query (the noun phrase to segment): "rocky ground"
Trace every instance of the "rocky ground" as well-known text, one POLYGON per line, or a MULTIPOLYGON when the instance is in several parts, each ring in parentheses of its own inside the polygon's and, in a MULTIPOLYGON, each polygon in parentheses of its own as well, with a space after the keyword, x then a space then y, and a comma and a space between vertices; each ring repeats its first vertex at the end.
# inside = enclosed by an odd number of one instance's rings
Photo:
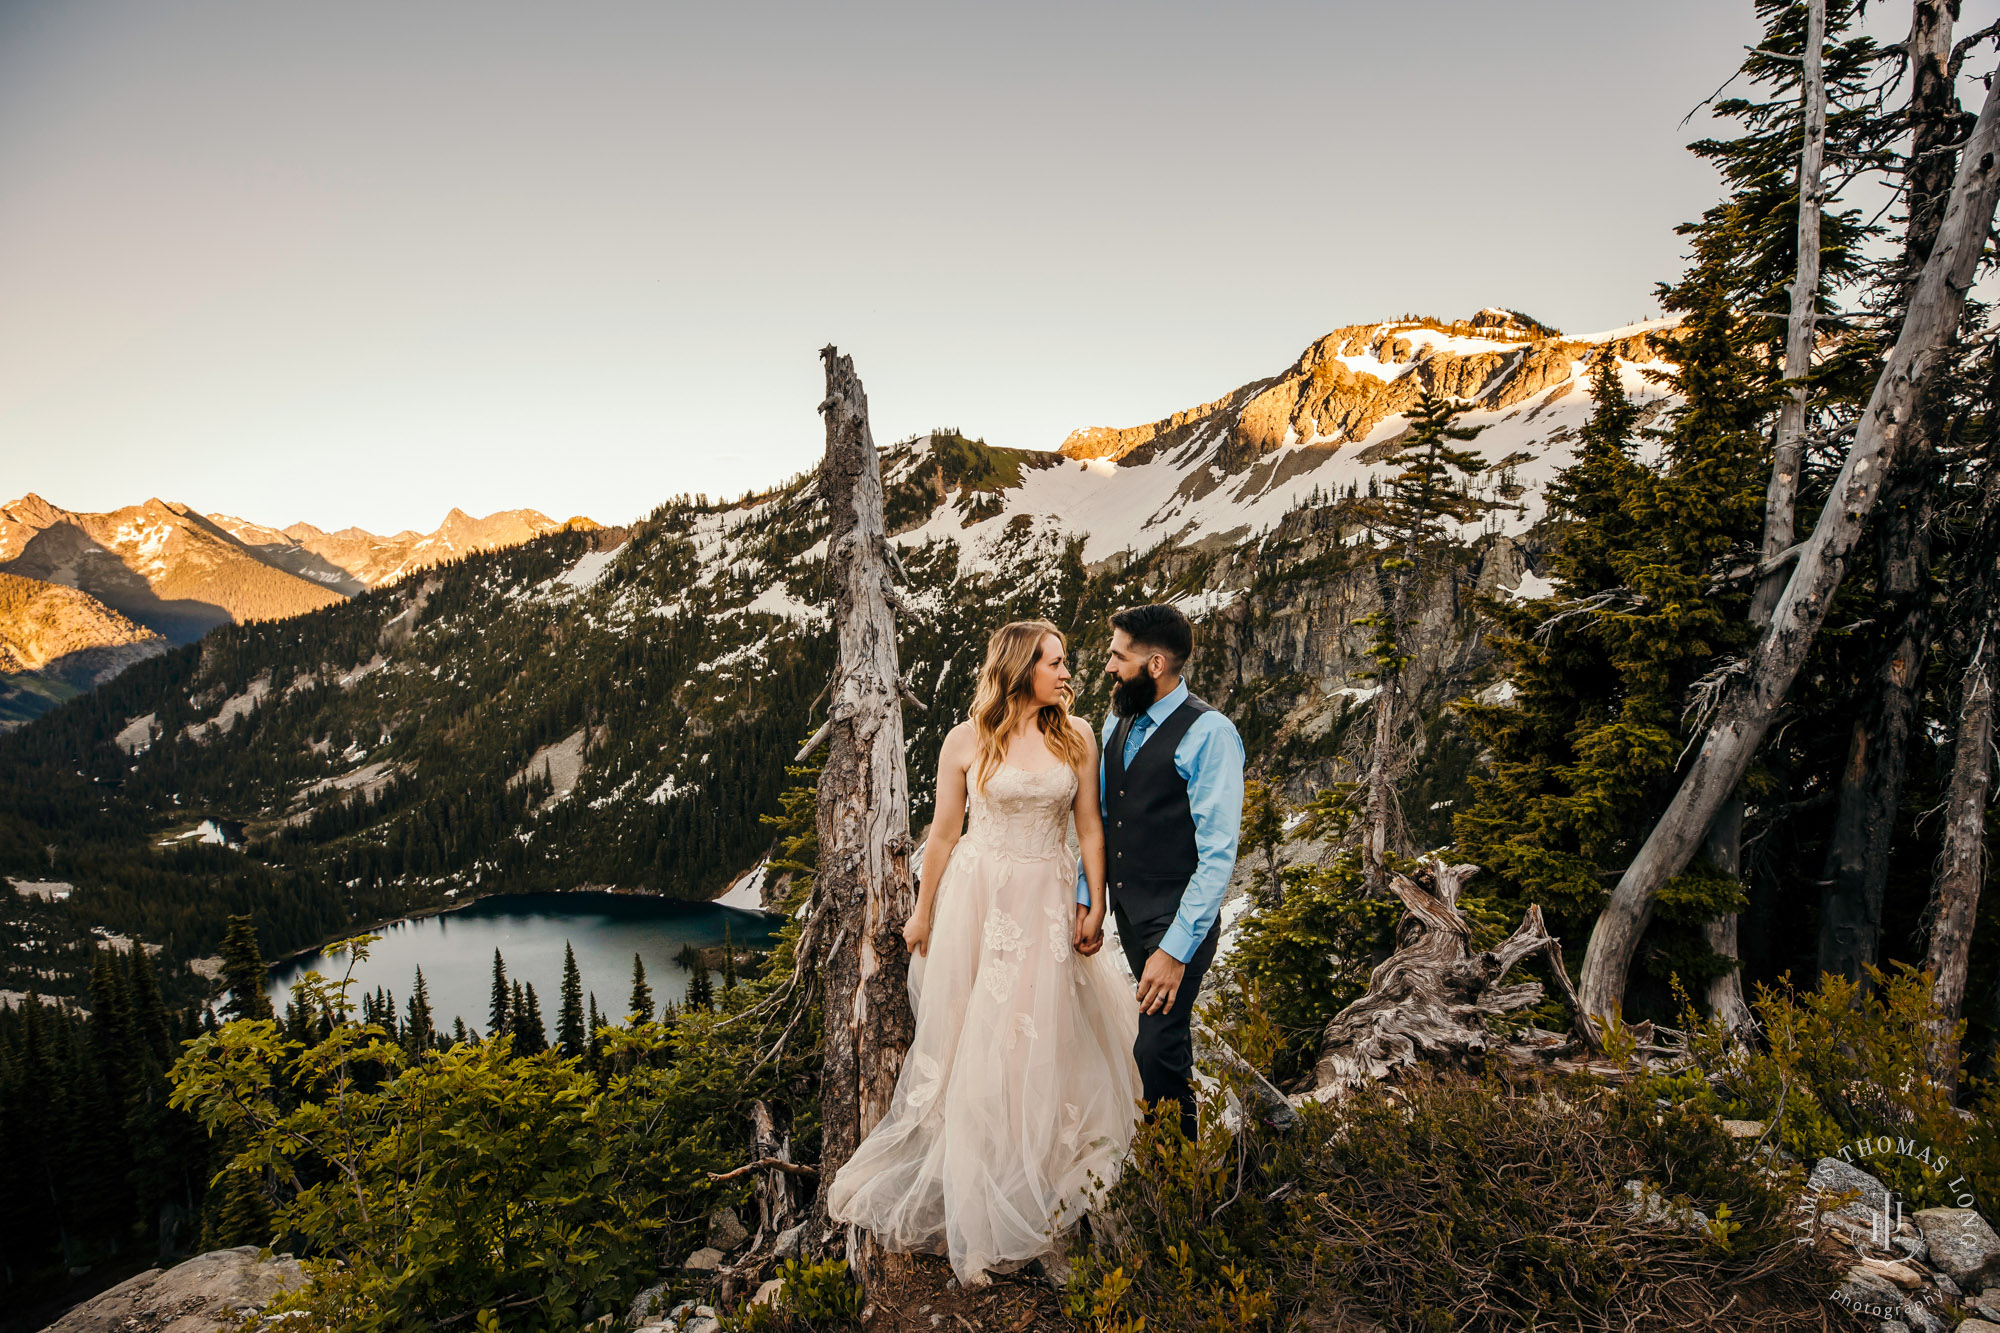
MULTIPOLYGON (((1903 1213, 1882 1181, 1852 1162, 1830 1156, 1815 1162, 1800 1205, 1803 1240, 1837 1259, 1845 1280, 1827 1296, 1877 1333, 2000 1333, 2000 1236, 1975 1208, 1935 1207, 1903 1213)), ((166 1270, 151 1269, 71 1310, 43 1333, 206 1333, 242 1324, 286 1287, 303 1281, 300 1265, 288 1256, 262 1259, 252 1246, 204 1254, 166 1270)), ((943 1258, 918 1255, 871 1294, 860 1325, 871 1333, 1013 1333, 1070 1327, 1061 1290, 1038 1265, 972 1290, 960 1286, 943 1258)), ((708 1244, 685 1257, 674 1279, 641 1292, 622 1323, 638 1333, 719 1333, 719 1295, 706 1275, 729 1271, 732 1253, 745 1250, 752 1238, 732 1211, 720 1208, 710 1220, 708 1244)), ((1663 1226, 1703 1226, 1709 1219, 1649 1192, 1634 1180, 1630 1206, 1663 1226)), ((1756 1122, 1725 1122, 1733 1136, 1761 1137, 1764 1126, 1756 1122)), ((752 1300, 779 1300, 782 1284, 775 1278, 764 1280, 752 1300)))
POLYGON ((1838 1303, 1879 1322, 1881 1333, 1941 1333, 1955 1327, 1967 1333, 2000 1333, 2000 1238, 1982 1215, 1973 1208, 1933 1207, 1902 1215, 1891 1207, 1891 1194, 1877 1178, 1841 1158, 1829 1157, 1817 1161, 1809 1179, 1821 1207, 1815 1216, 1820 1239, 1852 1258, 1845 1283, 1832 1295, 1838 1303))

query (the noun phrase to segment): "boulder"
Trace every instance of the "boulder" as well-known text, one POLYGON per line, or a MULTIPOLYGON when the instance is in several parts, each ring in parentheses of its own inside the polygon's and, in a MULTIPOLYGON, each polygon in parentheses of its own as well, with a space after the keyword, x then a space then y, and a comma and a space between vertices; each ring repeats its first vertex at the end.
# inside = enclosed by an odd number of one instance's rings
POLYGON ((1914 1333, 1951 1333, 1953 1325, 1949 1319, 1920 1298, 1905 1305, 1902 1311, 1902 1320, 1908 1324, 1914 1333))
POLYGON ((783 1278, 773 1277, 763 1282, 750 1300, 751 1305, 774 1304, 783 1288, 783 1278))
POLYGON ((628 1321, 634 1328, 659 1321, 654 1317, 653 1307, 655 1300, 663 1297, 668 1287, 668 1283, 658 1283, 637 1293, 628 1310, 628 1321))
POLYGON ((1766 1130, 1766 1121, 1722 1119, 1720 1123, 1726 1135, 1732 1139, 1743 1140, 1755 1140, 1763 1136, 1766 1130))
POLYGON ((1958 1325, 1959 1333, 2000 1333, 2000 1325, 1979 1317, 1969 1317, 1958 1325))
POLYGON ((245 1316, 262 1310, 283 1290, 304 1284, 305 1276, 300 1264, 289 1256, 261 1260, 258 1247, 248 1246, 202 1254, 168 1269, 150 1269, 72 1309, 43 1333, 151 1333, 171 1327, 174 1333, 207 1333, 237 1326, 245 1316))
POLYGON ((721 1265, 725 1256, 722 1251, 713 1247, 704 1247, 690 1254, 684 1262, 683 1267, 690 1270, 701 1271, 713 1271, 721 1265))
POLYGON ((1887 1188, 1875 1177, 1840 1158, 1821 1157, 1815 1165, 1808 1179, 1808 1187, 1822 1193, 1835 1193, 1859 1190, 1861 1195, 1854 1204, 1871 1214, 1879 1214, 1889 1198, 1887 1188))
POLYGON ((1910 1218, 1922 1232, 1929 1250, 1929 1262, 1966 1288, 1982 1287, 1987 1280, 2000 1275, 2000 1237, 1976 1210, 1958 1208, 1931 1208, 1918 1211, 1910 1218))
POLYGON ((749 1233, 732 1208, 720 1206, 708 1216, 707 1237, 709 1246, 725 1253, 735 1250, 749 1239, 749 1233))

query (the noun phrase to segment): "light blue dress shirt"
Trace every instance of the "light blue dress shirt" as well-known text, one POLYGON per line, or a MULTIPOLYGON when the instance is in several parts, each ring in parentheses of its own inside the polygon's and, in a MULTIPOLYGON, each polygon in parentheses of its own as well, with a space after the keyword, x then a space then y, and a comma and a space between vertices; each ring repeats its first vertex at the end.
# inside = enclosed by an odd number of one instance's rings
MULTIPOLYGON (((1159 947, 1180 962, 1188 962, 1215 922, 1236 860, 1244 795, 1244 748, 1234 725, 1218 710, 1200 714, 1179 742, 1173 755, 1176 771, 1187 784, 1197 852, 1197 867, 1183 895, 1179 909, 1159 947)), ((1191 691, 1184 680, 1135 719, 1124 748, 1124 760, 1128 767, 1149 735, 1185 702, 1191 691)), ((1091 900, 1086 874, 1079 863, 1076 902, 1088 906, 1091 900)), ((1105 719, 1100 736, 1100 748, 1108 745, 1119 720, 1115 712, 1105 719)), ((1104 792, 1104 759, 1100 758, 1100 802, 1104 792)))

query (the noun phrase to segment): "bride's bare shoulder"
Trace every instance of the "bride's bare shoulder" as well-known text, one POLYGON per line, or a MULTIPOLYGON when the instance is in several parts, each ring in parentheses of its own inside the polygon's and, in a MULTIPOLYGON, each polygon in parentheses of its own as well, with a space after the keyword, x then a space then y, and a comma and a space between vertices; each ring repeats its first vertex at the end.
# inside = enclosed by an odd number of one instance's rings
POLYGON ((1087 719, 1079 715, 1071 714, 1067 717, 1070 724, 1080 735, 1093 751, 1097 743, 1097 736, 1095 730, 1087 719))
POLYGON ((977 747, 976 730, 973 723, 968 719, 957 724, 948 732, 941 748, 941 757, 945 755, 957 756, 969 756, 977 747))

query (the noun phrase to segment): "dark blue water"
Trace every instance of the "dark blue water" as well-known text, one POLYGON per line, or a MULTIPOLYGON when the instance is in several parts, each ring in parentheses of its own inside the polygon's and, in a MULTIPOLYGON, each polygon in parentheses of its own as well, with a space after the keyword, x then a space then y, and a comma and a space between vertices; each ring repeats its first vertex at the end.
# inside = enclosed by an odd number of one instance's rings
MULTIPOLYGON (((724 942, 725 925, 737 945, 762 948, 775 939, 783 918, 714 905, 631 895, 575 892, 509 895, 486 898, 459 910, 396 923, 381 930, 365 961, 355 965, 356 997, 384 986, 394 994, 399 1015, 404 1014, 416 969, 421 966, 438 1029, 448 1033, 456 1016, 481 1033, 487 1026, 494 951, 502 952, 508 978, 534 985, 545 1024, 552 1030, 558 1018, 565 944, 574 949, 586 996, 594 993, 602 1016, 615 1023, 626 1015, 635 953, 643 960, 656 1005, 683 999, 691 973, 673 961, 685 944, 706 947, 724 942)), ((310 969, 335 979, 346 972, 348 958, 314 954, 272 968, 270 995, 280 1013, 289 1000, 289 985, 310 969)))

